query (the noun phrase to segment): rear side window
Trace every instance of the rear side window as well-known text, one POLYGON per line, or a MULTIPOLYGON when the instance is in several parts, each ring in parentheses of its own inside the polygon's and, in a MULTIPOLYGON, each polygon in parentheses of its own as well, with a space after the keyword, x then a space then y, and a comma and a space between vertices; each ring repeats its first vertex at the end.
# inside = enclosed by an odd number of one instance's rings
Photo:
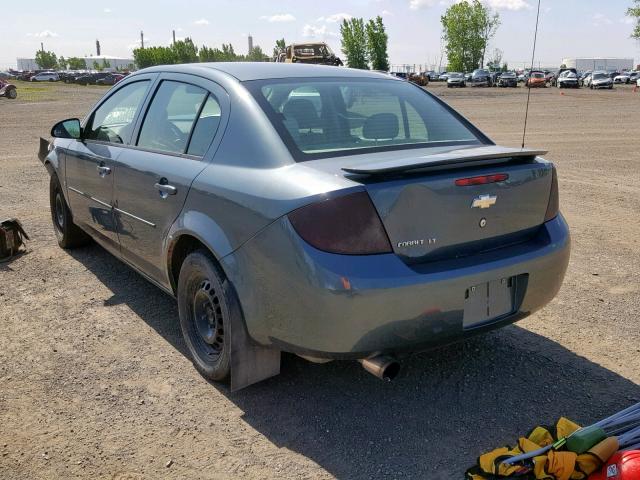
POLYGON ((149 81, 139 81, 127 85, 118 90, 107 99, 94 113, 89 123, 85 129, 85 138, 91 140, 95 140, 121 144, 127 141, 132 132, 135 115, 143 100, 149 85, 149 81))
POLYGON ((182 153, 186 151, 191 132, 209 92, 199 87, 179 82, 169 81, 163 81, 154 96, 145 116, 138 139, 137 146, 172 153, 182 153))
POLYGON ((214 138, 219 126, 221 117, 221 111, 220 106, 216 98, 210 94, 205 103, 200 114, 193 131, 187 152, 188 154, 198 156, 203 156, 214 138))
POLYGON ((265 112, 297 161, 373 151, 393 150, 445 145, 468 144, 480 144, 487 139, 462 119, 424 91, 405 82, 391 80, 343 79, 301 79, 297 80, 278 80, 244 82, 265 112))

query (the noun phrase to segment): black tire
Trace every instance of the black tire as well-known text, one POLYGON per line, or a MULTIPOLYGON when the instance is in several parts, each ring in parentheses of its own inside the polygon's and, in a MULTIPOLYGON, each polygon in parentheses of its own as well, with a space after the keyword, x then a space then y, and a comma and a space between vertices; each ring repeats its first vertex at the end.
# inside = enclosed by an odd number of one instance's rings
POLYGON ((197 250, 186 257, 181 267, 178 281, 177 296, 181 331, 195 367, 205 378, 215 381, 226 381, 230 378, 231 314, 230 303, 234 299, 227 298, 229 290, 225 288, 226 279, 206 250, 197 250))
POLYGON ((17 89, 15 88, 12 88, 8 89, 6 94, 9 99, 16 99, 17 97, 17 89))
POLYGON ((59 246, 64 249, 70 249, 86 245, 91 241, 90 237, 77 226, 73 221, 72 215, 64 197, 58 177, 52 173, 50 180, 50 203, 51 215, 55 233, 59 246))

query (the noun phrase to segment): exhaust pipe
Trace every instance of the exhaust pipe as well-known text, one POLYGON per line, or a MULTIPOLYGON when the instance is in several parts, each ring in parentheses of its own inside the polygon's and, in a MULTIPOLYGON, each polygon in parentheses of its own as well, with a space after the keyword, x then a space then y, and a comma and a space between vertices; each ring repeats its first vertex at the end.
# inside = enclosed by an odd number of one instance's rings
POLYGON ((397 376, 400 370, 400 363, 395 358, 384 355, 379 355, 370 358, 358 360, 366 371, 379 378, 387 381, 391 381, 397 376))

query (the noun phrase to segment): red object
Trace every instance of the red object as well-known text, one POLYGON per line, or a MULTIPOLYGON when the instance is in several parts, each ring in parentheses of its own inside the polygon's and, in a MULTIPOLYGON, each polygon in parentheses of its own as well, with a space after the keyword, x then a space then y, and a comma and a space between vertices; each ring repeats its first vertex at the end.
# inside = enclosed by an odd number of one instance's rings
POLYGON ((487 184, 499 182, 507 180, 509 178, 508 174, 495 174, 491 175, 487 175, 467 178, 458 179, 454 182, 456 186, 470 186, 487 184))
POLYGON ((640 480, 640 450, 633 450, 631 451, 619 452, 613 455, 601 470, 589 476, 589 480, 640 480))

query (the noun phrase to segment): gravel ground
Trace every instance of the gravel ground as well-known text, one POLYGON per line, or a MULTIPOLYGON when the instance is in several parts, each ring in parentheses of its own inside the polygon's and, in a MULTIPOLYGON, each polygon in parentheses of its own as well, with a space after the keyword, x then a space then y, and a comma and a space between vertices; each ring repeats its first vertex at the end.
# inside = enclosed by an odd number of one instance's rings
MULTIPOLYGON (((487 335, 410 358, 395 383, 382 383, 351 362, 313 365, 285 354, 280 376, 233 394, 224 386, 207 383, 192 368, 179 332, 175 302, 96 245, 71 252, 58 249, 50 223, 47 174, 36 158, 38 136, 46 136, 55 120, 84 114, 104 89, 44 84, 30 94, 24 86, 18 101, 0 100, 0 217, 19 217, 32 238, 28 254, 0 266, 0 479, 98 478, 102 479, 223 478, 347 479, 416 478, 439 480, 457 479, 482 451, 510 442, 537 423, 551 423, 561 414, 588 423, 640 399, 640 337, 637 313, 640 302, 640 136, 638 132, 639 94, 624 86, 608 92, 533 90, 527 144, 548 149, 559 170, 562 209, 571 227, 573 238, 572 260, 560 295, 545 309, 518 324, 487 335)), ((512 146, 520 144, 526 89, 480 89, 450 90, 434 84, 428 88, 445 98, 497 142, 512 146)))

